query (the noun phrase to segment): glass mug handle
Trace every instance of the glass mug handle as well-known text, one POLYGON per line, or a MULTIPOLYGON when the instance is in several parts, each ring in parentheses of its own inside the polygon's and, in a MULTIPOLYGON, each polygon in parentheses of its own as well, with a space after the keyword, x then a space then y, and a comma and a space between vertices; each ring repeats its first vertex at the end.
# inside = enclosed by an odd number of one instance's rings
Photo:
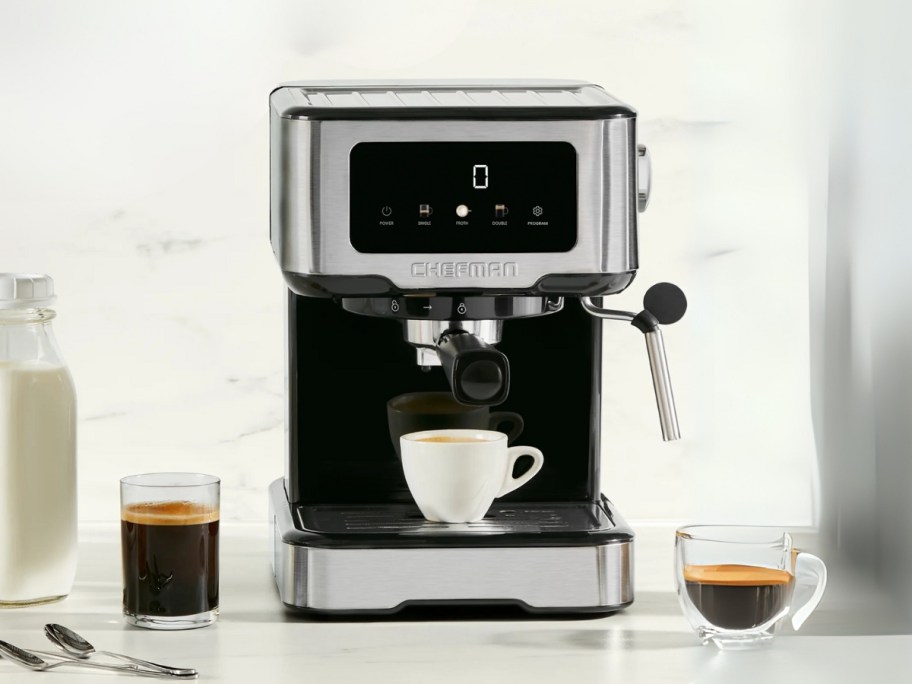
POLYGON ((524 422, 521 416, 515 412, 503 411, 499 411, 490 413, 489 422, 489 429, 491 430, 504 432, 508 438, 508 444, 512 443, 522 432, 524 428, 524 422), (509 429, 500 429, 505 423, 509 429))
POLYGON ((807 552, 797 551, 794 564, 796 583, 796 591, 801 587, 808 587, 812 588, 810 597, 796 609, 793 606, 793 613, 791 619, 792 627, 797 631, 816 608, 822 597, 826 586, 827 574, 826 566, 821 559, 807 552))
POLYGON ((501 497, 517 489, 529 481, 541 470, 544 461, 543 454, 539 449, 528 446, 519 446, 508 448, 508 465, 504 482, 496 498, 501 497), (512 474, 516 461, 523 456, 528 456, 532 457, 534 461, 531 467, 524 473, 518 477, 514 478, 512 474))

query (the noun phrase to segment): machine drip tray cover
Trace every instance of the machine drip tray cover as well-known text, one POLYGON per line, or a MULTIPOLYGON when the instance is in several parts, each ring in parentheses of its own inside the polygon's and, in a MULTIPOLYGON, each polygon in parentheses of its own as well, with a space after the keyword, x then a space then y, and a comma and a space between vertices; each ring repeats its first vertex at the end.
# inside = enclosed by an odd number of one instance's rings
POLYGON ((333 505, 301 505, 294 507, 298 529, 328 536, 346 536, 350 535, 378 537, 409 536, 443 537, 473 535, 499 535, 584 534, 612 530, 615 526, 609 511, 597 503, 495 503, 484 519, 473 523, 436 523, 425 520, 416 506, 404 504, 339 506, 333 505))

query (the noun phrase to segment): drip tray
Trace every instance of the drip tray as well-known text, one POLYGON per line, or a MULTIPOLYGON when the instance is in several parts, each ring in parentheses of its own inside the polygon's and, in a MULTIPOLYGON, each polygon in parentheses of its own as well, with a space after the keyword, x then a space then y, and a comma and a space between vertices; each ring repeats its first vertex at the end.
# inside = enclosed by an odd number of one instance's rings
POLYGON ((495 503, 483 520, 472 523, 436 523, 425 520, 416 506, 404 504, 343 506, 327 505, 293 505, 295 521, 298 529, 326 536, 349 536, 382 538, 410 536, 421 537, 440 537, 490 535, 559 535, 604 532, 614 529, 615 524, 608 509, 600 503, 579 502, 563 503, 495 503))

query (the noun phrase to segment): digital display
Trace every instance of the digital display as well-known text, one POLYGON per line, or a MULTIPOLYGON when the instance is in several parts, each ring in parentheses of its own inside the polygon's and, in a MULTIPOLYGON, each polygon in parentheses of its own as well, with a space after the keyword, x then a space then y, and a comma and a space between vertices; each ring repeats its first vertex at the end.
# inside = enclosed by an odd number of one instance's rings
POLYGON ((350 241, 355 249, 364 253, 464 253, 567 252, 577 241, 577 155, 574 147, 568 142, 422 142, 414 143, 359 143, 350 153, 350 241))

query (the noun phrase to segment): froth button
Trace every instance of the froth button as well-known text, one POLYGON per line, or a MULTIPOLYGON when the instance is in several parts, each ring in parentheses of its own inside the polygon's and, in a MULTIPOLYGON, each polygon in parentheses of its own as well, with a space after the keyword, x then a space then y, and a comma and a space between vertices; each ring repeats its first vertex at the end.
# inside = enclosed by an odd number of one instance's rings
POLYGON ((466 218, 471 211, 466 204, 461 204, 456 207, 456 215, 461 218, 466 218))

